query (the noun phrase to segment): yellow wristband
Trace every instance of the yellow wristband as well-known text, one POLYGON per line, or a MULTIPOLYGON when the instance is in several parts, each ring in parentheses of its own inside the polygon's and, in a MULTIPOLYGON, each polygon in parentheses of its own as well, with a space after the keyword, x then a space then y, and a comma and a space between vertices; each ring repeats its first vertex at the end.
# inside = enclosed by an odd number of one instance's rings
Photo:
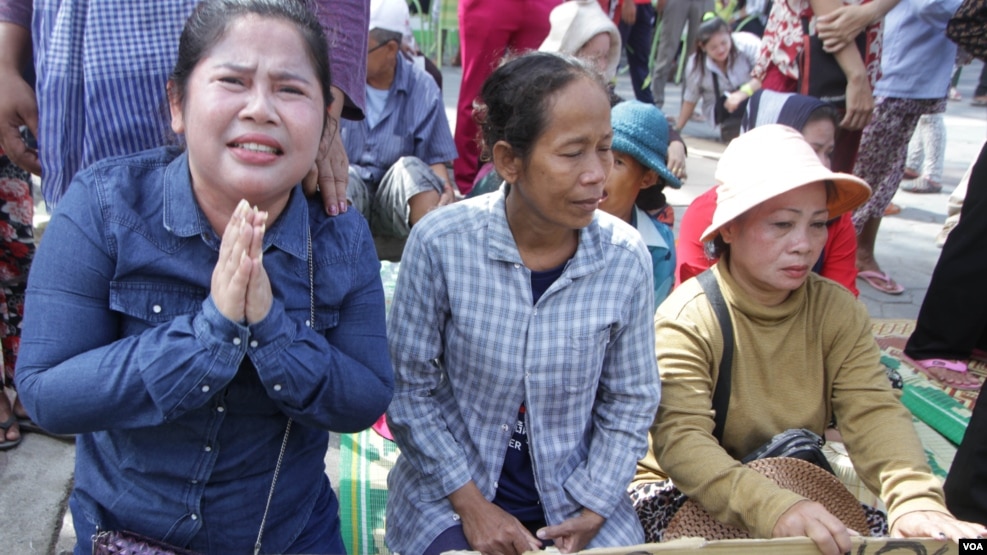
POLYGON ((739 88, 740 91, 745 93, 748 97, 752 97, 754 92, 750 84, 746 83, 740 87, 739 88))

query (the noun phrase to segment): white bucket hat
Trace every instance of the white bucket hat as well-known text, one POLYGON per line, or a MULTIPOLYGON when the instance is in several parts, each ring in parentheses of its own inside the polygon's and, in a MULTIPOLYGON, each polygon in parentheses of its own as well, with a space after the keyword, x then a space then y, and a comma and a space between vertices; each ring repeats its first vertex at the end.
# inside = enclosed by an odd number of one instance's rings
POLYGON ((798 131, 783 125, 774 124, 757 127, 730 142, 720 159, 715 172, 715 179, 720 184, 717 190, 717 203, 712 222, 700 238, 704 243, 715 238, 723 226, 754 207, 770 199, 802 186, 817 182, 831 182, 834 186, 827 196, 827 206, 830 220, 859 206, 869 198, 872 189, 864 180, 849 174, 834 172, 823 166, 815 152, 798 131))

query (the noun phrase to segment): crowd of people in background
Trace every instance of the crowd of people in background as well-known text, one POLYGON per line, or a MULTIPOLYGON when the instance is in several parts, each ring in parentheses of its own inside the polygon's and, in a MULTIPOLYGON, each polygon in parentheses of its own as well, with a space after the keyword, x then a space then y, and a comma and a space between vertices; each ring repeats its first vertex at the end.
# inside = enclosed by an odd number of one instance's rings
MULTIPOLYGON (((882 364, 857 284, 891 296, 905 290, 877 261, 878 231, 898 188, 918 194, 942 191, 946 109, 963 63, 987 56, 987 19, 957 47, 946 27, 985 0, 458 0, 460 89, 454 128, 447 119, 439 68, 417 48, 407 0, 177 0, 172 2, 0 0, 0 450, 14 450, 30 432, 76 442, 76 472, 70 501, 79 554, 90 553, 105 531, 122 531, 197 552, 343 553, 339 502, 324 471, 329 435, 383 425, 402 453, 388 476, 387 546, 408 555, 464 550, 510 554, 556 546, 562 553, 659 541, 687 499, 757 538, 808 536, 823 554, 846 553, 854 533, 949 540, 987 536, 987 402, 981 397, 943 489, 882 364), (825 506, 768 480, 748 463, 793 434, 846 443, 858 476, 882 503, 862 505, 869 529, 853 530, 825 506), (688 178, 686 124, 704 122, 725 146, 712 184, 677 218, 665 195, 688 178), (401 265, 389 315, 386 311, 377 240, 399 241, 401 265), (36 183, 52 215, 41 242, 33 221, 36 183), (669 82, 683 84, 679 114, 662 112, 669 82), (625 63, 634 98, 620 98, 614 84, 625 63)), ((949 388, 983 389, 967 361, 987 358, 987 295, 980 294, 987 220, 987 143, 954 194, 935 272, 904 356, 916 369, 949 388)), ((987 106, 986 68, 971 103, 987 106)))

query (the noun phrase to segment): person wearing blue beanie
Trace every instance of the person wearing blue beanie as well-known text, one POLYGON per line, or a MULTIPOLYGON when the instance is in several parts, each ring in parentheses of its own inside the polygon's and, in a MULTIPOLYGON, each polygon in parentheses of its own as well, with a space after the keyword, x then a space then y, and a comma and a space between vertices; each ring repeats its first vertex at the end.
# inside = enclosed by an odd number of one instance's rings
POLYGON ((674 281, 675 258, 674 237, 671 227, 650 215, 649 211, 662 208, 666 204, 662 191, 666 185, 680 189, 681 181, 666 167, 669 138, 669 126, 663 112, 654 105, 629 99, 614 106, 611 111, 613 134, 612 148, 614 156, 614 165, 605 187, 600 209, 620 218, 639 230, 651 254, 653 265, 656 308, 670 292, 674 281))

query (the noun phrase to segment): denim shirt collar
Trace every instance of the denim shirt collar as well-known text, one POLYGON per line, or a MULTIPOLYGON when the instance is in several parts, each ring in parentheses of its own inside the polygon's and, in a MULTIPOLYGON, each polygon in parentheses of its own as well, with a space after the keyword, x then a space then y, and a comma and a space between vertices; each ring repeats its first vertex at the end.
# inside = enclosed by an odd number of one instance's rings
MULTIPOLYGON (((488 258, 523 265, 519 251, 506 217, 506 196, 509 186, 506 182, 497 193, 491 194, 492 199, 488 204, 489 220, 486 250, 488 258)), ((603 244, 604 238, 599 222, 600 213, 598 209, 589 225, 579 230, 579 243, 562 276, 570 280, 602 270, 605 264, 603 244)))
MULTIPOLYGON (((181 237, 201 236, 215 242, 217 249, 220 239, 199 206, 192 189, 187 152, 182 152, 168 166, 162 174, 163 202, 163 221, 165 228, 175 235, 181 237)), ((302 260, 307 259, 306 228, 309 224, 308 209, 307 202, 298 184, 290 193, 289 200, 280 216, 268 229, 265 234, 263 247, 265 251, 272 245, 302 260)))

